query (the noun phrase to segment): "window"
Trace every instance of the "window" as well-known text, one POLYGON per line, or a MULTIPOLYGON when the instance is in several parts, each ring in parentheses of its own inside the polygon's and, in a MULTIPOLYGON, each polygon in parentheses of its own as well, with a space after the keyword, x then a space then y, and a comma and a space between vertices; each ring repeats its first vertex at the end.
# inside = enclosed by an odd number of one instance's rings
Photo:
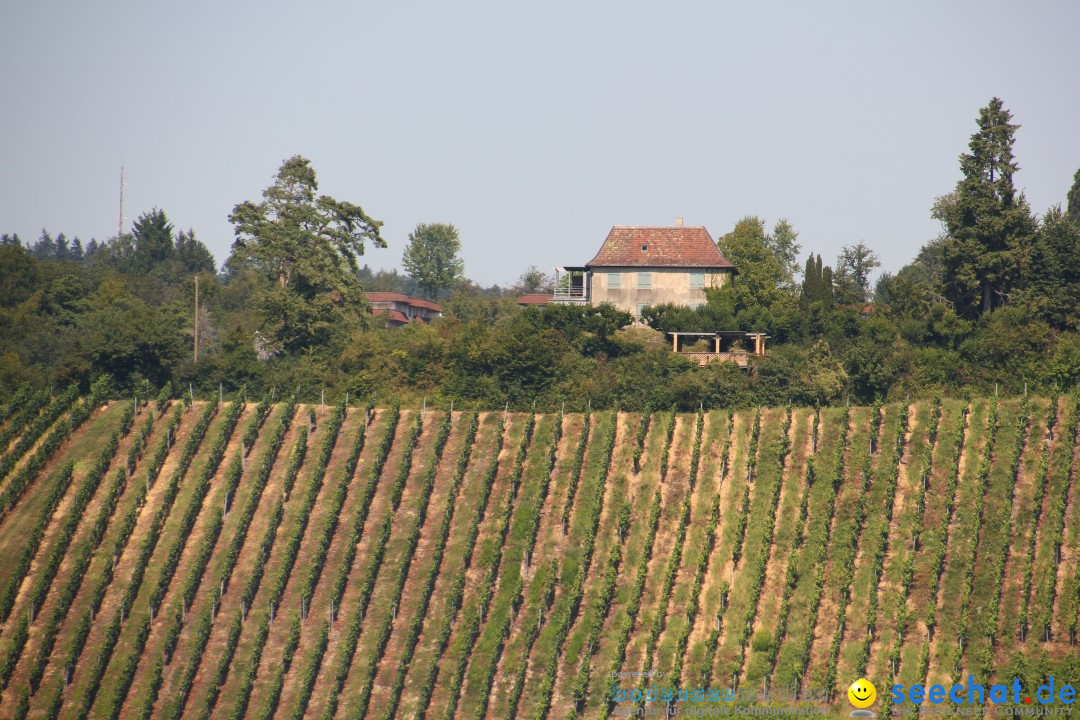
POLYGON ((637 285, 638 289, 651 289, 651 272, 638 272, 637 285))
POLYGON ((621 288, 621 273, 617 273, 609 272, 607 275, 607 289, 617 289, 621 288))
POLYGON ((689 303, 689 307, 693 310, 696 310, 702 307, 705 304, 701 301, 693 301, 689 303))
POLYGON ((648 250, 648 246, 647 244, 643 244, 641 247, 641 249, 643 252, 647 252, 648 250))
POLYGON ((690 278, 689 287, 692 289, 703 289, 705 286, 705 279, 704 272, 692 272, 689 274, 690 278))
POLYGON ((641 319, 644 308, 648 305, 643 303, 639 303, 637 306, 637 311, 636 316, 641 319))

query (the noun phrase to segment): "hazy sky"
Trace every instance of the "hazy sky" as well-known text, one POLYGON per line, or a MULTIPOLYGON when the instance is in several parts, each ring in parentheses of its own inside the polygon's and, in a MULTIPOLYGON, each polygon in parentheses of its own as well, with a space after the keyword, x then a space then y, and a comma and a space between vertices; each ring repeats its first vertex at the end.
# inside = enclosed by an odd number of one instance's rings
POLYGON ((419 222, 451 222, 460 229, 467 275, 484 284, 510 284, 526 266, 582 263, 590 259, 613 224, 672 224, 677 214, 720 237, 747 213, 794 223, 804 250, 835 258, 840 246, 863 240, 878 252, 886 269, 897 270, 940 228, 928 215, 935 196, 952 190, 979 108, 998 95, 1022 126, 1017 135, 1018 183, 1038 213, 1063 199, 1080 163, 1079 2, 975 2, 425 3, 107 2, 53 3, 5 0, 0 6, 0 229, 33 240, 42 229, 101 240, 117 232, 119 166, 127 166, 126 214, 130 219, 157 205, 181 228, 191 227, 222 262, 234 237, 226 216, 240 200, 257 200, 284 159, 298 153, 313 161, 323 193, 359 204, 383 225, 389 249, 371 249, 364 259, 375 267, 398 267, 408 233, 419 222))

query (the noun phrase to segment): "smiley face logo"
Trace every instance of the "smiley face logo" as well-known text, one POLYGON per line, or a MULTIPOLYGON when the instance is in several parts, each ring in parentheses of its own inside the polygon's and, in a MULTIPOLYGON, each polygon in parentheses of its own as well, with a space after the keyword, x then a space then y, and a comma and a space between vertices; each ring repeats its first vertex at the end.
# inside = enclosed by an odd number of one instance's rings
POLYGON ((876 689, 873 684, 863 677, 852 683, 848 690, 848 694, 849 702, 855 707, 861 709, 867 708, 875 702, 876 698, 876 689))

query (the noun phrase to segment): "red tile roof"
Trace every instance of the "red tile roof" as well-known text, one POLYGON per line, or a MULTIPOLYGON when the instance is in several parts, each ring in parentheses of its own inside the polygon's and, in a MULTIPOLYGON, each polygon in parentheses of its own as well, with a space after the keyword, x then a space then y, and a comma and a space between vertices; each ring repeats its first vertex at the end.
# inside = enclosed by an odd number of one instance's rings
POLYGON ((704 227, 677 226, 662 227, 616 226, 611 229, 599 253, 585 266, 589 268, 602 267, 678 267, 734 268, 731 262, 724 258, 712 238, 704 227))
POLYGON ((365 295, 370 302, 399 302, 407 304, 413 307, 424 308, 437 312, 442 312, 441 306, 435 303, 420 299, 408 296, 402 293, 388 292, 366 292, 365 295))
POLYGON ((397 310, 381 308, 379 308, 372 311, 374 315, 386 316, 390 322, 394 323, 409 324, 409 319, 404 314, 397 310))
POLYGON ((552 301, 553 296, 549 294, 526 294, 517 298, 517 304, 522 305, 547 305, 552 301))

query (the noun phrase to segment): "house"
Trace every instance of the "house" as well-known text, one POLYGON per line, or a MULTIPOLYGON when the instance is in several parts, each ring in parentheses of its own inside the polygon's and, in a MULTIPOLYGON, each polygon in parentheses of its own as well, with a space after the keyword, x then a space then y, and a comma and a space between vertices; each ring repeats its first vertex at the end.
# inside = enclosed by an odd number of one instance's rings
POLYGON ((544 307, 552 302, 552 295, 543 293, 539 294, 527 294, 519 296, 516 301, 518 305, 525 307, 531 306, 544 307))
POLYGON ((675 225, 666 227, 614 226, 595 257, 583 266, 556 268, 556 288, 552 302, 592 304, 610 303, 638 317, 645 306, 667 303, 696 307, 706 303, 705 289, 722 287, 731 283, 737 270, 722 254, 707 230, 701 226, 684 226, 678 217, 675 225))
POLYGON ((372 314, 386 316, 388 323, 393 326, 400 326, 414 322, 429 322, 432 318, 440 317, 442 313, 441 306, 435 303, 394 292, 366 292, 365 294, 372 307, 372 314))

